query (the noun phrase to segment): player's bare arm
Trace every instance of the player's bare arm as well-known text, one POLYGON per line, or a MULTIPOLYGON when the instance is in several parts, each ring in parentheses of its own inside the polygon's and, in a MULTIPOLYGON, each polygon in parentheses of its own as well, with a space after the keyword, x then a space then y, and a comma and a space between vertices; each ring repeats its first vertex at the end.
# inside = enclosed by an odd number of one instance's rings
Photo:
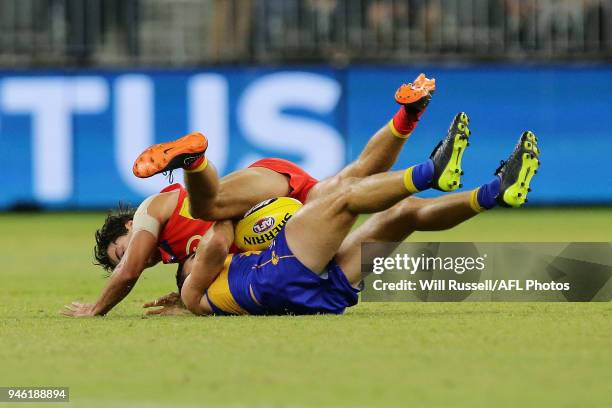
POLYGON ((188 310, 195 314, 202 315, 213 314, 212 308, 206 297, 205 292, 223 269, 229 253, 229 249, 233 241, 233 224, 228 221, 217 223, 207 234, 201 241, 193 261, 189 266, 190 271, 190 275, 184 283, 181 292, 181 299, 188 310))
POLYGON ((147 266, 148 257, 152 255, 155 250, 157 240, 153 235, 146 231, 138 231, 130 242, 122 260, 121 260, 112 273, 109 280, 102 293, 95 304, 81 304, 74 301, 70 306, 66 306, 66 310, 63 314, 67 316, 76 317, 81 317, 103 315, 107 313, 117 304, 127 296, 138 280, 142 272, 147 266), (136 256, 129 256, 131 252, 136 256))
POLYGON ((115 265, 108 282, 95 304, 82 304, 75 302, 68 306, 63 314, 67 316, 77 317, 105 315, 128 295, 145 269, 157 263, 159 256, 157 249, 157 237, 162 226, 167 220, 172 212, 177 198, 175 193, 162 193, 148 198, 139 207, 132 220, 127 221, 125 226, 128 232, 125 236, 119 237, 105 249, 106 255, 110 264, 115 265))

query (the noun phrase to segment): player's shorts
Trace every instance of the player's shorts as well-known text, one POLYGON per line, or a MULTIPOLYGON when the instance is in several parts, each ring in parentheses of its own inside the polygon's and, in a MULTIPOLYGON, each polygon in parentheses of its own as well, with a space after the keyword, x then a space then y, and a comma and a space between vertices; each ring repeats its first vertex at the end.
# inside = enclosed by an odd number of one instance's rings
POLYGON ((357 304, 359 290, 352 287, 338 264, 334 260, 328 264, 326 272, 320 275, 315 273, 302 264, 292 253, 287 244, 284 228, 274 240, 269 248, 261 254, 260 259, 262 263, 254 268, 250 275, 250 286, 256 298, 269 314, 294 314, 298 315, 311 314, 342 314, 346 308, 357 304))
POLYGON ((296 199, 303 203, 305 202, 308 194, 314 185, 318 183, 318 180, 313 177, 300 167, 289 161, 278 158, 266 158, 255 162, 249 166, 250 168, 255 167, 263 167, 284 175, 288 177, 291 190, 289 197, 296 199))

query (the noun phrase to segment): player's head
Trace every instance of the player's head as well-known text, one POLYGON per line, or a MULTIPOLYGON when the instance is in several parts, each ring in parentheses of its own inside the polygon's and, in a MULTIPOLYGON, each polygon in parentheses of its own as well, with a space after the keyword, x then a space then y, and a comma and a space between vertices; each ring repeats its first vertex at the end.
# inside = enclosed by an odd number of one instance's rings
POLYGON ((135 211, 136 210, 120 203, 116 210, 109 212, 102 227, 95 233, 96 244, 94 251, 95 263, 101 266, 108 271, 112 271, 121 259, 127 248, 131 232, 132 221, 135 211))

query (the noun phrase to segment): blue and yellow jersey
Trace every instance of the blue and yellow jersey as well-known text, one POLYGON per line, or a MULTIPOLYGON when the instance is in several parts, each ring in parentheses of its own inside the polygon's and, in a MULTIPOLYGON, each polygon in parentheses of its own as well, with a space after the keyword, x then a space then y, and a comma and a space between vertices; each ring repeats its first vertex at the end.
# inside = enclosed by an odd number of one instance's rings
POLYGON ((206 294, 215 314, 222 315, 264 314, 264 310, 252 297, 250 292, 251 272, 258 263, 261 256, 261 252, 257 251, 255 252, 247 252, 228 256, 223 269, 207 290, 206 294))
POLYGON ((261 252, 240 253, 228 257, 223 270, 207 291, 208 299, 215 314, 311 314, 326 313, 341 314, 346 308, 357 304, 359 289, 353 287, 338 264, 332 260, 327 266, 324 274, 315 273, 300 262, 288 247, 284 228, 277 236, 269 248, 261 252))

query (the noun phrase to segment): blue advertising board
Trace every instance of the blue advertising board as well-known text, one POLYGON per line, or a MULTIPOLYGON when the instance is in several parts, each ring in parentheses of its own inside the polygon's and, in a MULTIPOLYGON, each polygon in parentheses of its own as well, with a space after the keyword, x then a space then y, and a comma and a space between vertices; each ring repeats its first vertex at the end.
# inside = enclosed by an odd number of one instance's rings
POLYGON ((196 130, 204 132, 210 140, 209 157, 223 175, 263 157, 273 156, 291 159, 319 178, 332 175, 357 156, 371 135, 388 121, 397 108, 391 96, 399 84, 410 81, 422 70, 438 79, 438 91, 395 166, 399 169, 423 160, 443 135, 455 113, 466 110, 472 118, 473 144, 465 159, 466 189, 488 181, 497 165, 511 151, 521 131, 532 128, 538 136, 543 150, 543 164, 530 201, 536 204, 612 203, 612 177, 605 168, 612 141, 607 121, 612 115, 612 67, 576 68, 479 66, 462 68, 416 67, 351 67, 341 70, 320 67, 299 69, 233 68, 214 70, 23 72, 0 71, 0 144, 5 172, 0 197, 0 210, 22 203, 36 203, 49 208, 96 208, 112 206, 121 200, 134 204, 168 184, 161 175, 148 180, 136 179, 131 172, 132 161, 146 146, 196 130))
POLYGON ((533 184, 534 191, 530 196, 530 203, 551 205, 564 204, 612 204, 612 174, 607 168, 612 150, 612 130, 608 124, 612 114, 612 67, 560 67, 477 66, 462 68, 448 68, 424 67, 419 69, 389 68, 353 68, 348 70, 346 85, 348 126, 345 132, 349 135, 350 159, 354 158, 375 129, 388 118, 395 107, 389 96, 405 78, 413 78, 422 70, 437 79, 437 90, 424 116, 398 160, 398 166, 404 167, 421 160, 429 154, 436 141, 445 134, 456 112, 465 111, 471 117, 472 143, 464 158, 465 188, 475 187, 490 180, 500 161, 508 157, 521 133, 526 130, 533 130, 538 137, 542 152, 542 166, 533 184))

